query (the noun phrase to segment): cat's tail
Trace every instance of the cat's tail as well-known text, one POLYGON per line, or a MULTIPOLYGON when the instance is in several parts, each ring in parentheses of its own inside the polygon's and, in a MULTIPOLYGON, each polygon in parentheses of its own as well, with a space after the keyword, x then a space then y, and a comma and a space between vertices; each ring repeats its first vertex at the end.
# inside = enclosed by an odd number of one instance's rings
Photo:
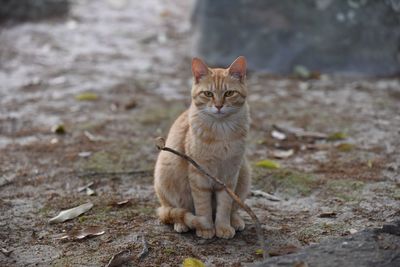
POLYGON ((192 229, 207 229, 212 227, 206 219, 205 217, 200 216, 196 216, 188 210, 181 208, 177 208, 165 206, 162 206, 157 209, 157 213, 161 221, 166 224, 182 223, 186 225, 192 229))

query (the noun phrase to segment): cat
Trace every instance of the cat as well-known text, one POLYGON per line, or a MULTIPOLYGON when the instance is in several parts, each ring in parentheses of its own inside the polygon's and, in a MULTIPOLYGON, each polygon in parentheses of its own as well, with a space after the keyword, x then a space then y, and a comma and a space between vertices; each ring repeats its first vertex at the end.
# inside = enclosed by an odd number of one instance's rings
MULTIPOLYGON (((245 155, 245 144, 250 122, 249 109, 246 100, 248 92, 246 84, 246 59, 241 55, 227 69, 215 68, 209 68, 201 59, 193 58, 192 63, 193 83, 191 93, 192 101, 190 107, 179 116, 173 124, 169 132, 165 145, 186 154, 191 157, 208 172, 221 180, 229 187, 243 200, 249 195, 251 180, 251 170, 245 155)), ((238 207, 224 190, 208 178, 200 173, 186 161, 168 152, 161 151, 156 162, 154 177, 154 185, 156 193, 161 204, 157 211, 160 221, 167 224, 174 224, 174 230, 178 232, 185 232, 195 228, 197 236, 207 239, 216 237, 229 239, 235 235, 235 231, 242 231, 245 227, 245 223, 238 213, 238 207)))

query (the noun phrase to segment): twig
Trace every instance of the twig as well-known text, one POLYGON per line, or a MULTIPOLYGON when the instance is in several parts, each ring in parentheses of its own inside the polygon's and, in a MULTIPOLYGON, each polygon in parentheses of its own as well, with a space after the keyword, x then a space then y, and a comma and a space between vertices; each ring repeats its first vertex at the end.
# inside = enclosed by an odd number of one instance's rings
POLYGON ((203 174, 224 188, 224 189, 229 195, 242 209, 246 211, 253 221, 255 225, 257 234, 259 241, 261 247, 263 251, 263 258, 267 257, 265 242, 262 234, 261 225, 257 217, 248 205, 241 201, 241 199, 224 183, 219 179, 211 175, 207 172, 195 161, 190 157, 186 155, 171 148, 165 146, 165 140, 159 136, 156 140, 156 147, 160 150, 167 151, 172 153, 184 159, 190 163, 198 170, 203 174))

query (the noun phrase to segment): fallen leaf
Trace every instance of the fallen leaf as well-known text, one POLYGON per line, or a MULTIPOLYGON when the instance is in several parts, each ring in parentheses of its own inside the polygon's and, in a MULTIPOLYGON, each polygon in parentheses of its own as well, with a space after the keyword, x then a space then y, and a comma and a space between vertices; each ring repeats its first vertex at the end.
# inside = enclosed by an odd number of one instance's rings
POLYGON ((301 261, 296 263, 292 266, 295 267, 308 267, 309 266, 308 263, 301 261))
POLYGON ((259 167, 270 169, 278 169, 280 168, 280 164, 274 161, 270 160, 263 160, 258 162, 257 161, 256 166, 259 167))
POLYGON ((373 166, 373 160, 368 160, 367 163, 368 168, 372 168, 373 166))
POLYGON ((276 139, 279 140, 285 140, 287 138, 286 134, 285 134, 282 132, 275 130, 274 130, 271 132, 271 136, 276 139))
POLYGON ((52 126, 51 131, 56 134, 65 134, 66 132, 65 128, 63 124, 60 124, 52 126))
POLYGON ((354 149, 355 146, 353 144, 347 143, 342 143, 336 146, 336 147, 339 151, 344 152, 349 152, 354 149))
POLYGON ((336 212, 325 212, 318 215, 320 216, 318 217, 323 218, 336 218, 337 215, 336 212))
POLYGON ((334 133, 328 136, 327 140, 332 141, 343 140, 349 137, 348 136, 346 133, 341 132, 337 132, 335 133, 334 133))
POLYGON ((147 256, 149 252, 148 245, 146 240, 144 236, 145 235, 142 235, 141 242, 142 242, 142 246, 143 246, 142 250, 138 256, 136 257, 140 260, 147 256))
POLYGON ((277 125, 273 125, 273 128, 278 131, 285 133, 287 135, 293 135, 297 138, 304 139, 304 138, 313 139, 326 139, 328 136, 324 133, 310 131, 306 131, 303 129, 295 127, 283 126, 277 125))
POLYGON ((60 237, 59 239, 78 240, 80 240, 89 237, 97 236, 101 235, 105 233, 105 230, 98 226, 91 226, 78 230, 73 230, 69 231, 60 237))
POLYGON ((57 223, 62 222, 75 218, 91 209, 93 206, 93 204, 91 203, 86 203, 81 205, 67 210, 61 211, 58 215, 54 217, 49 220, 49 223, 57 223))
POLYGON ((358 232, 356 229, 349 229, 349 232, 350 234, 354 234, 358 232))
POLYGON ((274 201, 280 201, 282 200, 277 197, 273 195, 272 195, 260 190, 252 190, 251 192, 252 196, 259 197, 263 197, 269 200, 274 201))
POLYGON ((116 254, 112 256, 112 257, 106 266, 107 267, 117 267, 122 265, 132 260, 133 258, 133 256, 129 250, 124 250, 120 252, 119 252, 116 254))
POLYGON ((95 191, 93 190, 89 187, 87 187, 86 190, 86 195, 90 196, 95 194, 95 191))
POLYGON ((280 159, 283 159, 288 158, 294 154, 294 150, 292 149, 288 149, 290 150, 272 150, 271 155, 272 153, 273 157, 280 159))
POLYGON ((83 186, 78 188, 77 191, 80 192, 86 190, 86 189, 94 184, 94 182, 89 182, 89 183, 83 186))
POLYGON ((85 158, 91 156, 92 152, 86 151, 85 151, 78 153, 78 156, 81 157, 85 158))
POLYGON ((183 263, 183 267, 205 267, 205 264, 201 261, 195 258, 186 258, 183 263))
POLYGON ((293 74, 297 77, 303 79, 309 79, 311 75, 311 73, 308 69, 308 68, 302 65, 296 65, 293 70, 293 74))
POLYGON ((8 250, 4 248, 1 248, 1 252, 7 257, 9 257, 9 256, 12 252, 12 250, 8 250))
POLYGON ((85 93, 81 93, 75 96, 75 99, 79 101, 93 101, 98 99, 98 95, 96 93, 90 92, 83 92, 85 93))
POLYGON ((15 173, 14 175, 6 176, 4 175, 0 177, 0 187, 10 184, 11 184, 16 177, 15 173))
POLYGON ((292 244, 287 244, 289 245, 286 245, 277 249, 269 251, 268 254, 271 256, 280 256, 294 253, 298 251, 299 249, 298 247, 292 244))
POLYGON ((262 249, 257 249, 255 252, 256 255, 263 255, 264 254, 264 250, 262 249))
POLYGON ((115 205, 121 206, 126 204, 130 201, 128 198, 127 200, 123 200, 115 203, 117 204, 115 205))
POLYGON ((126 110, 129 110, 134 108, 138 105, 137 104, 136 100, 132 99, 134 100, 131 100, 127 103, 126 103, 124 107, 125 107, 126 110))
POLYGON ((84 135, 91 141, 95 142, 96 141, 100 141, 104 139, 101 137, 96 136, 87 131, 84 131, 84 135))

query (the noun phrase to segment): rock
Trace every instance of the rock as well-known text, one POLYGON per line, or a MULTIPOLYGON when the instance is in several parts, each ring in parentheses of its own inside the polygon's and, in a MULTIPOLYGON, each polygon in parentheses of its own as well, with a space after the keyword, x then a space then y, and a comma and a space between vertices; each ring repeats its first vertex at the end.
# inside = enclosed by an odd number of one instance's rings
POLYGON ((310 266, 331 267, 340 267, 345 266, 349 267, 356 266, 380 266, 391 267, 400 266, 400 236, 384 232, 385 228, 377 230, 370 229, 359 232, 351 236, 337 239, 335 238, 328 239, 316 245, 310 246, 294 254, 270 258, 261 263, 247 265, 252 267, 293 266, 302 262, 310 266))
POLYGON ((316 0, 293 1, 289 0, 222 0, 218 1, 206 0, 198 0, 194 11, 193 20, 195 35, 196 52, 209 64, 213 66, 227 66, 235 58, 240 55, 246 56, 248 60, 250 69, 267 71, 275 73, 293 73, 295 66, 303 66, 306 70, 333 73, 369 74, 386 75, 400 73, 400 5, 395 1, 368 1, 364 0, 348 1, 316 0))
POLYGON ((39 20, 45 18, 65 16, 69 11, 70 5, 68 0, 17 0, 19 1, 11 0, 0 0, 0 22, 10 21, 14 22, 18 21, 39 20))

